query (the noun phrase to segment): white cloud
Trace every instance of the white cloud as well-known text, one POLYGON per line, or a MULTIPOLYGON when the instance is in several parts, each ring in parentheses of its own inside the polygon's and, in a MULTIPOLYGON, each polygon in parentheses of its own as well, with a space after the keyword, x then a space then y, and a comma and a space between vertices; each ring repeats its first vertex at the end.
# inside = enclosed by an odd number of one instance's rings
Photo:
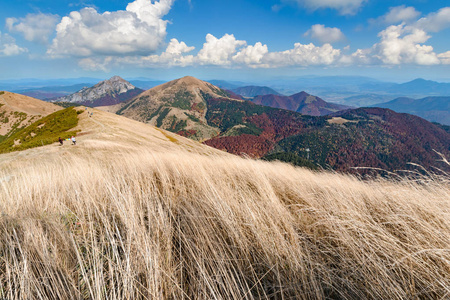
POLYGON ((50 36, 54 33, 56 25, 60 20, 60 18, 58 15, 37 13, 39 14, 29 14, 24 18, 17 19, 15 18, 6 18, 6 26, 10 32, 19 32, 23 34, 26 40, 36 42, 42 43, 44 44, 48 42, 50 36))
POLYGON ((438 55, 438 57, 440 60, 442 64, 450 64, 450 51, 449 51, 442 53, 438 55))
POLYGON ((362 5, 362 4, 368 0, 281 0, 287 2, 295 2, 299 5, 307 8, 313 10, 330 8, 339 11, 340 14, 345 15, 351 15, 355 14, 362 5))
POLYGON ((430 37, 426 32, 420 29, 402 24, 396 26, 392 25, 379 33, 381 39, 379 43, 375 44, 372 48, 372 53, 373 57, 379 59, 383 64, 390 65, 407 64, 430 65, 439 64, 440 62, 437 56, 433 51, 433 46, 423 45, 430 37))
POLYGON ((417 11, 414 7, 407 7, 404 5, 395 7, 391 7, 388 12, 384 15, 376 19, 370 19, 368 23, 375 24, 380 24, 378 23, 387 24, 398 24, 404 22, 409 22, 417 19, 417 18, 421 13, 417 11))
POLYGON ((83 69, 90 70, 101 70, 106 71, 113 65, 125 64, 128 65, 135 65, 141 67, 171 67, 175 66, 184 67, 189 66, 194 64, 194 55, 185 55, 185 54, 195 49, 195 47, 189 47, 184 42, 180 42, 176 39, 171 39, 171 40, 166 49, 161 55, 137 56, 126 56, 122 57, 114 56, 90 58, 80 59, 79 64, 83 69))
POLYGON ((234 62, 250 66, 255 65, 260 65, 262 60, 267 53, 268 53, 268 49, 267 45, 262 45, 262 43, 258 42, 253 46, 250 45, 242 49, 237 54, 232 57, 232 59, 234 62))
POLYGON ((295 43, 293 49, 280 52, 271 52, 266 54, 262 60, 262 62, 265 66, 276 67, 299 66, 322 65, 330 65, 338 61, 341 54, 340 49, 335 49, 329 44, 325 44, 319 47, 311 43, 306 45, 299 43, 295 43))
MULTIPOLYGON (((207 34, 205 43, 197 54, 190 54, 195 48, 173 38, 164 52, 159 55, 127 55, 96 59, 91 58, 82 60, 79 64, 86 68, 100 70, 112 65, 135 65, 141 67, 150 67, 176 66, 183 67, 197 65, 213 65, 233 68, 245 66, 255 68, 301 67, 314 66, 371 65, 391 65, 412 64, 421 65, 450 64, 450 51, 438 55, 434 51, 433 47, 425 44, 431 37, 425 29, 420 28, 419 21, 389 26, 378 34, 380 40, 371 47, 366 49, 358 49, 351 54, 349 45, 341 49, 335 48, 329 43, 346 39, 338 28, 328 28, 320 24, 313 25, 305 34, 324 43, 321 47, 312 43, 308 44, 295 43, 292 49, 276 52, 270 52, 267 45, 258 42, 249 46, 245 40, 237 40, 233 34, 226 34, 220 38, 207 34)), ((441 10, 436 13, 430 14, 421 20, 422 27, 434 30, 438 27, 443 29, 446 10, 441 10), (429 27, 431 23, 435 27, 429 27)), ((389 21, 412 19, 412 10, 407 10, 410 14, 399 13, 395 19, 391 13, 389 21)), ((401 10, 390 9, 392 12, 401 10)))
POLYGON ((312 39, 317 40, 322 44, 329 43, 331 44, 336 42, 343 41, 346 39, 345 35, 343 34, 339 28, 333 27, 325 27, 324 25, 320 24, 316 24, 311 26, 309 30, 305 32, 304 36, 310 36, 312 39))
POLYGON ((448 27, 450 27, 450 7, 445 7, 434 13, 431 13, 424 17, 418 20, 415 26, 424 30, 428 32, 437 32, 442 30, 448 27))
POLYGON ((218 39, 211 34, 206 34, 206 43, 203 44, 203 48, 199 52, 197 56, 197 60, 200 64, 207 65, 220 65, 225 66, 231 64, 231 57, 235 54, 238 47, 245 46, 247 42, 240 40, 236 40, 233 34, 225 34, 222 38, 218 39))
POLYGON ((144 55, 158 50, 165 41, 167 21, 162 19, 169 11, 174 0, 162 0, 152 3, 152 0, 137 0, 128 4, 125 11, 107 12, 100 14, 93 8, 89 7, 78 11, 71 12, 69 16, 63 17, 61 21, 56 28, 57 34, 51 46, 48 50, 48 54, 55 56, 62 55, 71 55, 80 57, 84 57, 96 55, 112 56, 117 55, 144 55))
POLYGON ((191 52, 191 51, 195 49, 195 47, 186 45, 185 42, 179 42, 177 39, 173 38, 170 42, 165 52, 169 54, 176 55, 180 55, 183 53, 191 52))
POLYGON ((153 55, 146 57, 141 58, 144 65, 174 66, 178 66, 183 67, 192 65, 194 61, 194 55, 184 55, 185 53, 189 53, 196 48, 187 46, 184 42, 180 42, 176 39, 171 39, 171 40, 165 51, 160 55, 153 55))
POLYGON ((14 38, 13 38, 7 34, 2 34, 0 30, 0 56, 13 56, 18 55, 24 53, 28 51, 26 48, 19 47, 16 43, 14 38))

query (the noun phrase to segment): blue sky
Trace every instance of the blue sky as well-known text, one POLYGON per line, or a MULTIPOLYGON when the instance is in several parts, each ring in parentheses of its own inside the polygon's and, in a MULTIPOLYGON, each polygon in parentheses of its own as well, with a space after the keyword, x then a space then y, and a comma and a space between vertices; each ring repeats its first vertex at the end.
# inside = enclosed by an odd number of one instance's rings
POLYGON ((0 64, 2 68, 0 79, 37 78, 70 78, 84 76, 106 78, 115 74, 125 77, 143 77, 166 80, 190 74, 205 79, 254 80, 309 75, 360 75, 389 80, 404 81, 420 77, 441 81, 450 81, 450 6, 446 6, 447 1, 347 0, 209 0, 137 0, 133 1, 111 0, 106 1, 88 0, 75 1, 23 0, 8 1, 0 0, 0 64))

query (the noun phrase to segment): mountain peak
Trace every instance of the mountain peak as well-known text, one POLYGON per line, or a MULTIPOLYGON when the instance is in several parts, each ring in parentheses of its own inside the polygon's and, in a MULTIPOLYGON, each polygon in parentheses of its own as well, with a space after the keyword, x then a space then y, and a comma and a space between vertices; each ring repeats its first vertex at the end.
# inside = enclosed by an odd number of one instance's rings
POLYGON ((225 99, 233 101, 242 101, 231 98, 229 93, 207 82, 203 81, 191 76, 186 76, 181 78, 173 80, 148 90, 128 102, 118 109, 117 113, 128 117, 160 127, 197 140, 205 140, 217 135, 220 130, 212 124, 208 124, 206 117, 208 101, 211 99, 225 99))
POLYGON ((107 80, 107 81, 112 82, 128 82, 119 76, 117 75, 116 75, 114 76, 107 80))
POLYGON ((77 103, 90 106, 94 106, 113 105, 127 100, 143 92, 143 90, 137 88, 133 85, 119 76, 116 75, 107 80, 102 81, 91 87, 86 87, 75 93, 64 97, 58 98, 55 102, 66 102, 77 103))
POLYGON ((207 83, 199 79, 192 76, 184 76, 184 77, 174 80, 177 83, 181 83, 189 85, 203 85, 207 83))
POLYGON ((310 94, 304 91, 301 91, 301 92, 291 95, 291 97, 306 97, 311 96, 310 94))

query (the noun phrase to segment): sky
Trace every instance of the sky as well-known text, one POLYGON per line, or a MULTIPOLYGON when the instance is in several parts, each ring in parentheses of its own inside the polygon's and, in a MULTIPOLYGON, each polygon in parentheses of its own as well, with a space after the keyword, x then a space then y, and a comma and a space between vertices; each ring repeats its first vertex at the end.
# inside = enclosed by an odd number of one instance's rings
POLYGON ((159 80, 168 80, 188 75, 206 79, 218 79, 251 81, 310 75, 358 75, 399 82, 420 78, 450 82, 450 3, 446 0, 413 0, 407 1, 389 0, 158 0, 57 0, 0 0, 0 80, 28 78, 68 78, 85 77, 108 78, 113 75, 129 78, 143 77, 159 80))

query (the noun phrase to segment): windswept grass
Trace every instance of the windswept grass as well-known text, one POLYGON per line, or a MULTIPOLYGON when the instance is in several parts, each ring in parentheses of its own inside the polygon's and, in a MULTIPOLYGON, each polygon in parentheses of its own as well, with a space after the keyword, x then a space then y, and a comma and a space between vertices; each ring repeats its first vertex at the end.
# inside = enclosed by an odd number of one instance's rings
POLYGON ((118 156, 85 158, 74 154, 62 160, 29 163, 27 167, 18 169, 3 168, 0 175, 0 298, 13 299, 354 299, 448 299, 450 295, 450 186, 447 178, 437 177, 425 183, 405 180, 393 183, 385 180, 362 182, 353 177, 327 173, 316 173, 281 163, 246 160, 236 157, 209 157, 193 154, 122 153, 118 156))

